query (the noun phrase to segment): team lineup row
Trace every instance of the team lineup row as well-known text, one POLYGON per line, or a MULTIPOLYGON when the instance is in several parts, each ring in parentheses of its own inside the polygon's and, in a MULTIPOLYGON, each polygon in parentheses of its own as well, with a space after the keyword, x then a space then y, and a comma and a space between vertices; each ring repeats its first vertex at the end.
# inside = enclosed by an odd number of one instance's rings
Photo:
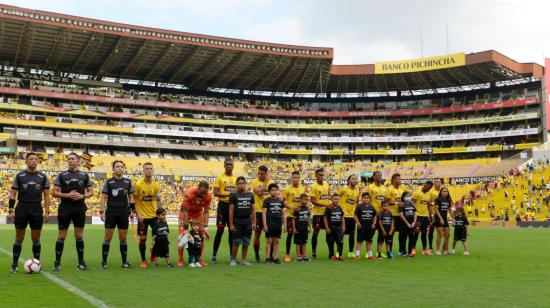
MULTIPOLYGON (((292 243, 296 245, 296 261, 307 261, 306 245, 311 231, 312 258, 317 259, 317 241, 320 230, 325 229, 330 259, 343 260, 343 244, 345 234, 349 237, 349 258, 360 259, 362 244, 366 243, 366 258, 372 259, 386 257, 382 252, 382 245, 386 244, 387 257, 393 259, 393 236, 399 232, 399 256, 414 257, 419 234, 422 242, 422 254, 432 255, 433 232, 437 229, 436 254, 441 254, 440 248, 442 243, 443 254, 452 253, 458 240, 464 244, 464 255, 468 254, 466 241, 468 221, 462 208, 454 208, 447 188, 443 187, 440 180, 425 183, 421 189, 412 193, 402 188, 400 174, 393 174, 388 190, 382 185, 382 173, 374 172, 371 183, 362 193, 357 186, 357 175, 348 176, 348 185, 333 193, 328 183, 324 181, 324 170, 318 169, 315 173, 316 180, 308 196, 300 181, 300 172, 294 171, 291 175, 291 184, 282 192, 270 177, 267 166, 259 166, 257 175, 247 191, 246 178, 233 176, 233 160, 224 161, 224 173, 217 177, 211 194, 207 181, 185 191, 179 217, 178 266, 183 266, 183 251, 188 248, 190 267, 206 266, 203 257, 205 238, 210 238, 207 228, 212 197, 218 197, 216 224, 217 228, 213 246, 212 263, 217 263, 217 254, 225 228, 229 228, 230 265, 237 265, 237 246, 242 246, 241 264, 248 265, 247 252, 252 236, 256 262, 260 262, 260 239, 262 231, 266 234, 266 263, 281 263, 278 256, 280 238, 283 232, 287 232, 285 261, 289 262, 292 243), (455 227, 453 249, 449 249, 449 215, 455 227), (372 252, 373 237, 377 231, 377 257, 372 252)), ((27 225, 30 225, 33 257, 40 260, 41 243, 40 238, 43 221, 48 221, 50 196, 60 199, 58 222, 59 231, 55 246, 54 272, 61 270, 61 258, 69 225, 73 223, 78 259, 78 270, 88 270, 84 257, 83 231, 86 217, 86 199, 95 193, 88 174, 79 170, 80 158, 75 152, 67 155, 68 170, 59 174, 53 182, 53 187, 45 174, 37 170, 39 159, 36 153, 27 153, 25 160, 27 168, 15 175, 10 193, 8 219, 14 222, 16 234, 13 250, 12 272, 18 272, 17 265, 27 225)), ((146 240, 149 226, 152 230, 150 262, 158 267, 158 258, 165 258, 169 267, 173 267, 169 257, 169 230, 160 194, 160 186, 153 178, 154 169, 150 162, 143 165, 143 177, 134 184, 123 176, 125 171, 124 162, 117 160, 112 163, 113 177, 107 180, 100 191, 101 218, 105 225, 101 268, 106 269, 110 246, 115 228, 118 232, 123 269, 133 267, 127 260, 127 245, 126 240, 129 223, 136 217, 138 221, 140 266, 147 267, 146 254, 146 240)))

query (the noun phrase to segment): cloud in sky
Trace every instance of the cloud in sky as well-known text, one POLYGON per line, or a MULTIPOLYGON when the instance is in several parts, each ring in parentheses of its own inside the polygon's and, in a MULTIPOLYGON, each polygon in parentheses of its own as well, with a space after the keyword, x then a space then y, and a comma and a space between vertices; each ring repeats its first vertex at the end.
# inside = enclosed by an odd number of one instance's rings
POLYGON ((397 0, 393 1, 355 0, 330 1, 326 0, 302 0, 298 1, 278 0, 144 0, 110 1, 105 0, 87 1, 53 0, 3 0, 7 3, 20 6, 133 24, 191 32, 282 43, 330 47, 335 49, 335 63, 340 64, 372 63, 381 60, 396 60, 420 57, 422 49, 424 56, 440 55, 448 52, 473 52, 494 49, 518 61, 543 63, 543 54, 550 58, 550 24, 548 16, 550 9, 550 0, 463 0, 459 1, 439 0, 397 0))

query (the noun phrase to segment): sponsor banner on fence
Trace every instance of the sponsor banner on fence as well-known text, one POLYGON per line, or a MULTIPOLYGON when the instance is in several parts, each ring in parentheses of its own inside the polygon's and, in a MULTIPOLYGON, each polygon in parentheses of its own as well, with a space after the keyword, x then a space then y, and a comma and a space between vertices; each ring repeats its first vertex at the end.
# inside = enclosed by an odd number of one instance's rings
POLYGON ((546 220, 548 221, 523 221, 517 222, 517 226, 523 228, 550 228, 550 220, 546 220))
POLYGON ((495 176, 488 176, 486 177, 463 177, 451 178, 449 179, 449 183, 454 184, 469 184, 486 183, 495 181, 499 177, 495 176))
MULTIPOLYGON (((486 177, 467 177, 449 178, 444 182, 454 184, 469 184, 486 183, 494 181, 499 177, 493 176, 488 176, 486 177)), ((427 180, 434 180, 431 178, 424 178, 422 179, 402 179, 402 183, 412 185, 420 185, 424 184, 427 180)), ((324 179, 330 185, 347 185, 347 180, 344 178, 340 179, 324 179)), ((312 185, 317 180, 308 178, 302 180, 302 184, 307 185, 312 185)), ((290 185, 290 179, 284 179, 275 181, 279 184, 290 185)), ((359 177, 368 177, 372 175, 372 170, 367 172, 362 172, 359 177)), ((254 179, 250 178, 247 178, 247 182, 250 182, 254 179)))
POLYGON ((439 56, 422 58, 409 60, 395 61, 379 61, 375 63, 375 74, 385 74, 406 73, 423 71, 441 69, 462 66, 464 66, 466 60, 465 53, 450 54, 439 56))
MULTIPOLYGON (((493 176, 489 176, 487 177, 467 177, 449 178, 444 182, 453 184, 471 184, 486 183, 494 181, 499 177, 493 176)), ((402 179, 402 184, 413 185, 421 185, 429 181, 433 181, 433 178, 424 178, 420 179, 402 179)))

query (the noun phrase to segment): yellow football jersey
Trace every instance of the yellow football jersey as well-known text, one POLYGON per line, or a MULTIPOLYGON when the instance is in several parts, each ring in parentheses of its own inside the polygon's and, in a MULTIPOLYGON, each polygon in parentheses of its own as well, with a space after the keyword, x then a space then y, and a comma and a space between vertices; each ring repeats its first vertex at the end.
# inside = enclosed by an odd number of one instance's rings
POLYGON ((405 189, 402 185, 398 188, 395 188, 392 184, 386 191, 386 199, 390 202, 391 208, 391 212, 393 216, 399 216, 399 207, 394 203, 398 202, 402 202, 402 194, 404 193, 405 189))
POLYGON ((356 187, 352 189, 350 186, 345 186, 338 191, 338 195, 340 196, 340 207, 343 209, 345 218, 353 218, 357 202, 359 198, 360 192, 358 188, 356 187))
POLYGON ((417 190, 417 191, 413 193, 412 197, 415 202, 417 212, 417 216, 422 217, 428 217, 429 215, 428 207, 431 202, 432 195, 433 194, 429 191, 425 193, 421 191, 423 190, 417 190))
POLYGON ((294 208, 300 206, 300 195, 305 193, 305 188, 301 185, 300 184, 297 188, 291 185, 290 185, 284 190, 283 195, 283 199, 288 207, 292 208, 291 209, 287 209, 287 217, 294 217, 294 208))
POLYGON ((371 204, 379 214, 381 211, 382 205, 381 205, 383 200, 385 199, 386 193, 386 189, 383 185, 377 186, 376 184, 372 183, 367 187, 367 191, 369 194, 371 198, 371 204))
MULTIPOLYGON (((330 204, 330 188, 328 183, 323 181, 323 185, 319 185, 316 181, 312 186, 311 191, 311 197, 314 197, 319 203, 324 205, 327 206, 330 204)), ((319 206, 313 205, 312 215, 324 215, 325 211, 325 207, 323 206, 319 206)))
MULTIPOLYGON (((225 173, 223 174, 218 175, 214 183, 214 187, 218 187, 220 192, 225 194, 228 193, 228 194, 233 192, 236 191, 236 179, 237 177, 233 175, 228 177, 225 173)), ((221 201, 225 202, 229 202, 229 196, 225 197, 218 197, 218 200, 221 201)))
POLYGON ((156 200, 157 195, 160 191, 160 186, 157 182, 153 180, 150 184, 146 184, 142 178, 136 182, 134 189, 134 197, 137 210, 140 215, 144 218, 155 218, 157 209, 156 200))
POLYGON ((440 190, 436 190, 435 186, 429 191, 431 194, 431 200, 430 200, 432 203, 433 205, 433 203, 438 196, 439 196, 440 190))
MULTIPOLYGON (((261 213, 263 210, 263 201, 269 197, 269 192, 267 188, 264 190, 262 195, 259 195, 254 192, 255 189, 264 185, 264 181, 261 181, 257 178, 253 180, 251 184, 251 188, 253 192, 255 201, 255 209, 257 213, 261 213)), ((274 182, 273 180, 269 180, 267 187, 274 182)))

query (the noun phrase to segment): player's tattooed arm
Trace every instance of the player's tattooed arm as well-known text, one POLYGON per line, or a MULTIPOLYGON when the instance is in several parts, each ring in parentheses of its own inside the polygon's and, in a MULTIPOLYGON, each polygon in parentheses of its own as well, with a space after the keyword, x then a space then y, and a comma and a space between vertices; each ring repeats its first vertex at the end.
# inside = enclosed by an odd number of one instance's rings
POLYGON ((157 204, 157 208, 163 208, 163 204, 161 194, 159 193, 158 192, 156 196, 157 204))

